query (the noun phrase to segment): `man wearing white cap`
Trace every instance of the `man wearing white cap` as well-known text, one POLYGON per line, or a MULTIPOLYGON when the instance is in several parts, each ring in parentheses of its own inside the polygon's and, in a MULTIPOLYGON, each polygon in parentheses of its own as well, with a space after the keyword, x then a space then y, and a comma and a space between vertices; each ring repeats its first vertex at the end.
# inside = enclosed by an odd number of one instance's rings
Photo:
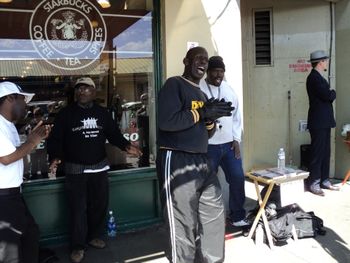
POLYGON ((52 133, 48 141, 48 151, 51 162, 50 169, 55 169, 60 162, 64 162, 65 179, 70 211, 71 245, 71 262, 78 263, 82 261, 85 253, 86 243, 95 248, 103 249, 106 245, 100 237, 105 221, 105 217, 107 213, 109 194, 107 169, 109 169, 105 147, 106 139, 110 143, 131 154, 139 157, 141 154, 140 150, 132 145, 124 138, 107 109, 98 105, 94 102, 96 95, 96 89, 95 84, 91 78, 84 77, 77 80, 74 87, 75 93, 76 103, 68 106, 60 111, 56 116, 52 133))
POLYGON ((46 139, 50 131, 50 126, 39 123, 28 136, 26 142, 21 145, 18 133, 14 124, 26 115, 26 105, 32 98, 34 94, 23 92, 19 86, 11 82, 0 82, 0 189, 0 244, 4 248, 0 250, 0 262, 38 262, 38 252, 39 230, 23 199, 21 192, 21 185, 23 181, 23 162, 22 158, 31 152, 41 140, 46 139))
POLYGON ((328 65, 328 56, 323 50, 318 50, 310 53, 310 61, 313 68, 307 78, 306 86, 309 99, 308 122, 308 127, 311 138, 311 159, 309 167, 310 175, 307 181, 307 187, 310 192, 316 195, 323 196, 325 195, 322 189, 336 190, 340 189, 335 186, 333 186, 329 180, 330 158, 330 130, 336 126, 333 110, 332 103, 336 99, 336 94, 335 90, 331 89, 328 82, 322 75, 323 71, 327 71, 328 65))

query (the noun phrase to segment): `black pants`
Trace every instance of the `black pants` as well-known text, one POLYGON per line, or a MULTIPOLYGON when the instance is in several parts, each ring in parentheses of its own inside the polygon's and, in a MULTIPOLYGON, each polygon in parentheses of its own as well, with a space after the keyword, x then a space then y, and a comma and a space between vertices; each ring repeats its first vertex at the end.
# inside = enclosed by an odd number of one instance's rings
POLYGON ((66 174, 66 189, 68 197, 68 203, 70 210, 71 246, 72 250, 77 249, 84 249, 87 241, 100 237, 105 225, 105 219, 107 212, 108 206, 109 192, 107 171, 98 173, 90 173, 75 175, 66 174))
POLYGON ((140 147, 142 151, 143 154, 140 156, 138 166, 141 167, 148 167, 150 164, 149 157, 150 159, 149 139, 149 117, 144 115, 143 115, 138 116, 139 133, 141 134, 140 139, 140 147))
POLYGON ((170 234, 170 243, 171 251, 167 253, 172 263, 191 263, 195 262, 208 263, 224 262, 224 236, 225 232, 224 215, 224 209, 221 191, 218 179, 215 173, 209 170, 208 160, 206 154, 195 154, 176 151, 159 150, 157 157, 157 171, 161 186, 161 198, 164 209, 164 215, 170 234))
POLYGON ((329 180, 330 160, 330 127, 325 129, 311 129, 309 130, 311 138, 311 154, 310 159, 311 159, 309 168, 310 174, 308 181, 308 187, 318 187, 322 184, 326 184, 329 180))
POLYGON ((10 194, 12 195, 0 196, 0 262, 9 262, 13 263, 17 262, 24 263, 38 263, 39 243, 39 229, 25 203, 21 194, 10 194))

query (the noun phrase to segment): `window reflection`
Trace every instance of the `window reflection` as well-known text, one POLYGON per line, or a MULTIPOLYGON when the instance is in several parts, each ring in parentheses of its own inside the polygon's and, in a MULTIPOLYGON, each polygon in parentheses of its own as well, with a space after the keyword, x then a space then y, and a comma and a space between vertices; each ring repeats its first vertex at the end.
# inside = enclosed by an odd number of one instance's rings
MULTIPOLYGON (((96 1, 68 1, 70 5, 63 5, 64 1, 14 1, 9 4, 0 4, 0 22, 3 26, 0 30, 0 81, 6 80, 18 83, 24 90, 37 94, 28 106, 28 113, 25 119, 17 123, 21 139, 25 140, 26 136, 39 120, 52 124, 58 111, 74 101, 73 85, 78 77, 85 76, 91 77, 97 85, 97 103, 107 107, 125 137, 144 151, 143 157, 139 159, 130 157, 112 145, 106 144, 106 149, 112 170, 124 169, 154 165, 152 147, 148 147, 155 139, 154 127, 148 123, 154 119, 151 101, 154 97, 153 82, 152 16, 152 0, 110 0, 110 8, 102 8, 96 1)), ((46 144, 44 140, 31 154, 24 158, 26 179, 31 180, 48 178, 46 144)), ((57 176, 64 176, 63 172, 59 168, 57 176)))

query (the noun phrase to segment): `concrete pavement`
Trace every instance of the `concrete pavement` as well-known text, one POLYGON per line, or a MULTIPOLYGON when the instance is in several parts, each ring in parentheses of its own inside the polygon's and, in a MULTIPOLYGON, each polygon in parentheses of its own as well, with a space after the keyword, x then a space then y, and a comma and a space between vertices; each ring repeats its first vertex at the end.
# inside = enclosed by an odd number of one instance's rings
MULTIPOLYGON (((230 239, 226 240, 225 247, 226 254, 225 263, 238 262, 267 262, 272 263, 276 262, 305 263, 329 263, 333 262, 350 263, 350 183, 346 183, 339 191, 331 191, 325 190, 326 196, 320 197, 307 192, 302 192, 298 194, 298 204, 306 211, 313 211, 318 216, 323 219, 325 228, 327 232, 325 236, 318 236, 314 238, 301 239, 296 241, 290 239, 287 245, 276 247, 272 250, 265 244, 259 246, 255 245, 254 241, 244 236, 241 231, 230 226, 227 227, 227 232, 230 239)), ((119 233, 117 237, 112 240, 108 240, 108 248, 101 250, 90 248, 86 251, 86 256, 83 263, 123 263, 147 262, 157 263, 168 262, 164 255, 164 251, 167 243, 167 234, 162 226, 158 225, 150 228, 128 233, 119 233)), ((246 191, 247 199, 246 206, 248 210, 254 207, 256 203, 256 195, 253 183, 246 182, 246 191)), ((62 263, 69 262, 69 253, 67 245, 53 248, 62 263)), ((340 185, 339 180, 336 184, 340 185)))

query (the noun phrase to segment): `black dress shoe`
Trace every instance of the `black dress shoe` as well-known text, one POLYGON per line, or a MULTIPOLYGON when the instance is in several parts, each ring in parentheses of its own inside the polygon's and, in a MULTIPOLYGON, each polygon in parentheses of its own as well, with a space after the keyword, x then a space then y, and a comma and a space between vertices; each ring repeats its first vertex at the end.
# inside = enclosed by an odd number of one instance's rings
POLYGON ((322 190, 321 188, 310 188, 309 191, 314 194, 317 195, 321 196, 325 196, 325 194, 322 190))
POLYGON ((328 184, 326 185, 321 185, 321 188, 335 191, 339 191, 340 189, 340 187, 332 185, 333 184, 328 184))

